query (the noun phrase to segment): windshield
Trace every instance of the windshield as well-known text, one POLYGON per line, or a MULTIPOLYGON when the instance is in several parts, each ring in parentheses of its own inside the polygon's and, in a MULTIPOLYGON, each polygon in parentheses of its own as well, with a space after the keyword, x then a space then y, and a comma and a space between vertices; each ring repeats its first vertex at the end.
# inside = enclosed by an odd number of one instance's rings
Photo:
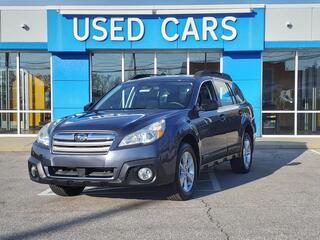
POLYGON ((110 110, 133 109, 181 109, 186 108, 189 102, 191 96, 192 84, 191 82, 181 81, 176 81, 172 82, 168 81, 148 82, 141 80, 142 81, 137 81, 120 85, 114 88, 101 99, 96 105, 93 110, 110 110))

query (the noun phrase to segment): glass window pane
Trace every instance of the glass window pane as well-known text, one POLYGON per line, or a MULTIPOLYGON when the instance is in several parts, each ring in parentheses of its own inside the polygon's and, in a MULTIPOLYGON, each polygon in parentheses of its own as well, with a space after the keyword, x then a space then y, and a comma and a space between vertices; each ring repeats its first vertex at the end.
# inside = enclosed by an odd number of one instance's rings
POLYGON ((234 83, 230 84, 229 85, 233 92, 235 98, 238 103, 241 103, 245 101, 245 99, 241 91, 238 86, 234 83))
POLYGON ((171 74, 176 75, 183 74, 187 74, 187 56, 186 52, 170 52, 166 53, 162 52, 158 52, 160 53, 157 53, 157 68, 158 74, 162 74, 171 75, 171 74))
POLYGON ((37 134, 38 132, 45 124, 50 122, 51 120, 51 114, 49 113, 21 113, 20 116, 20 122, 21 130, 21 134, 37 134))
POLYGON ((194 74, 199 71, 205 70, 212 71, 220 72, 220 53, 200 52, 191 52, 190 54, 189 52, 190 70, 190 74, 194 74))
POLYGON ((320 133, 320 113, 298 113, 298 134, 303 135, 319 135, 320 133))
POLYGON ((142 74, 153 74, 154 72, 154 53, 129 53, 125 54, 125 81, 126 81, 133 78, 134 76, 142 74))
POLYGON ((118 86, 108 93, 94 108, 94 110, 108 110, 131 109, 181 109, 186 107, 189 103, 192 91, 192 83, 187 81, 139 81, 132 81, 132 82, 118 86))
POLYGON ((231 94, 228 87, 227 86, 225 82, 215 80, 213 83, 215 87, 217 95, 220 100, 221 105, 224 106, 233 104, 233 102, 231 94))
POLYGON ((51 96, 50 63, 50 53, 20 53, 20 96, 21 110, 50 110, 51 106, 51 96))
POLYGON ((121 66, 121 62, 122 54, 118 53, 112 53, 108 54, 104 53, 96 53, 92 55, 92 99, 94 102, 101 98, 102 96, 115 86, 122 82, 121 66))
POLYGON ((292 113, 263 113, 263 125, 262 134, 267 135, 293 135, 294 133, 294 114, 292 113))
POLYGON ((298 64, 299 68, 298 75, 298 110, 320 110, 320 52, 299 52, 299 59, 298 64))
POLYGON ((295 52, 268 52, 263 54, 263 107, 262 105, 263 110, 294 110, 294 99, 295 59, 295 52))
POLYGON ((215 97, 211 82, 206 82, 201 86, 200 91, 197 100, 197 105, 205 109, 206 106, 212 103, 215 98, 216 100, 216 97, 215 97))
POLYGON ((17 134, 17 113, 0 113, 0 134, 17 134))
POLYGON ((0 110, 13 110, 17 109, 17 91, 16 66, 16 62, 17 54, 15 53, 0 53, 0 110))

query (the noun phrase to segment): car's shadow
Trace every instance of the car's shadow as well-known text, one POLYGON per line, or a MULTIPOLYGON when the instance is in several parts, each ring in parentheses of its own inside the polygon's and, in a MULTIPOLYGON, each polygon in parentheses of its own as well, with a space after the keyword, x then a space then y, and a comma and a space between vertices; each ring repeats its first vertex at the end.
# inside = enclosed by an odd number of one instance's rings
MULTIPOLYGON (((197 184, 193 198, 199 198, 213 194, 218 191, 221 191, 232 188, 252 182, 268 176, 284 167, 295 167, 301 164, 301 163, 295 160, 307 150, 300 148, 302 149, 272 150, 256 150, 254 153, 253 163, 251 171, 246 174, 236 174, 231 171, 229 162, 226 162, 213 168, 205 170, 201 175, 197 184), (218 183, 214 185, 213 181, 217 181, 218 183), (211 178, 213 174, 216 178, 211 178), (220 189, 216 189, 218 185, 220 189)), ((165 200, 168 194, 168 187, 155 187, 133 188, 96 188, 87 189, 82 193, 87 196, 98 197, 119 198, 130 199, 161 200, 165 200)))

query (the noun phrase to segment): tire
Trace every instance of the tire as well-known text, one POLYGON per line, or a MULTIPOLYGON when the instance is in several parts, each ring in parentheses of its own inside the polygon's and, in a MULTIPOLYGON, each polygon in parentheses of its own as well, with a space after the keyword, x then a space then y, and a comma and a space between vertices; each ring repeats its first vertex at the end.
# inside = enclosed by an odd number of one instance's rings
POLYGON ((169 196, 167 196, 167 200, 180 201, 184 201, 189 199, 192 197, 196 183, 198 172, 197 159, 193 149, 191 145, 184 143, 180 147, 178 152, 176 170, 175 179, 174 183, 169 186, 169 196))
POLYGON ((230 161, 231 167, 233 172, 238 173, 247 173, 250 171, 252 163, 252 150, 253 148, 252 143, 252 139, 249 134, 250 133, 245 132, 243 137, 241 146, 240 155, 239 153, 240 157, 238 158, 233 159, 230 161))
POLYGON ((63 186, 59 186, 51 184, 49 186, 52 191, 56 194, 60 196, 76 196, 81 194, 85 187, 79 187, 63 186))

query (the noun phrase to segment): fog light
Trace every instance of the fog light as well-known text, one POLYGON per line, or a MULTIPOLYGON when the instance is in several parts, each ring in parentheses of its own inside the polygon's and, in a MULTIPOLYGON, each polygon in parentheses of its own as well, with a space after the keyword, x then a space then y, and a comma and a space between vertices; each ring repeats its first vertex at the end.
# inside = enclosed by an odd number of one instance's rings
POLYGON ((32 165, 30 169, 31 176, 34 177, 34 178, 38 176, 38 174, 37 167, 34 165, 32 165))
POLYGON ((153 171, 149 168, 146 167, 139 169, 138 174, 139 179, 143 181, 145 181, 150 180, 153 176, 153 171))

